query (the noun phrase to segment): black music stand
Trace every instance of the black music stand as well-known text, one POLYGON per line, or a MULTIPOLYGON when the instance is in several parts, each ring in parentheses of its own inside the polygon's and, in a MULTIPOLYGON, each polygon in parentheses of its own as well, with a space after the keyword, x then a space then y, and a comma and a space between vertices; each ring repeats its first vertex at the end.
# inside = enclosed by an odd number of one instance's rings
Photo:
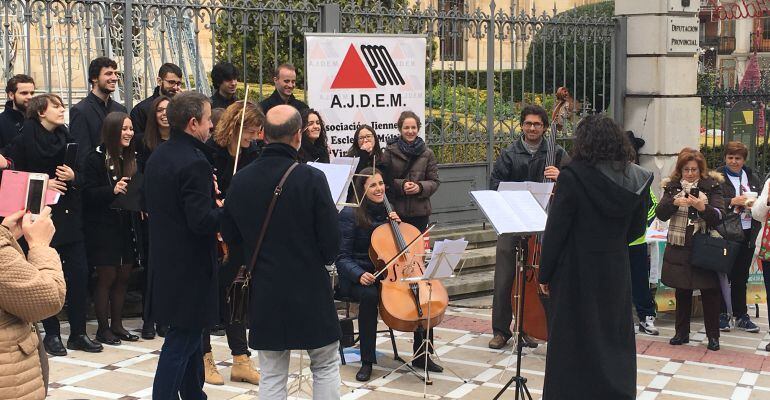
MULTIPOLYGON (((523 321, 525 294, 526 291, 524 282, 520 282, 518 295, 520 299, 518 304, 517 317, 521 320, 517 322, 519 328, 516 337, 516 345, 517 359, 516 372, 496 395, 492 400, 497 400, 504 394, 508 387, 515 383, 515 400, 523 399, 534 400, 528 389, 527 384, 527 378, 521 375, 522 350, 525 348, 536 348, 537 344, 526 341, 524 337, 523 321)), ((527 266, 524 260, 524 252, 522 247, 525 239, 519 237, 516 241, 515 252, 515 262, 517 270, 521 269, 523 273, 521 275, 522 279, 526 279, 526 275, 527 269, 534 268, 531 266, 527 266)))

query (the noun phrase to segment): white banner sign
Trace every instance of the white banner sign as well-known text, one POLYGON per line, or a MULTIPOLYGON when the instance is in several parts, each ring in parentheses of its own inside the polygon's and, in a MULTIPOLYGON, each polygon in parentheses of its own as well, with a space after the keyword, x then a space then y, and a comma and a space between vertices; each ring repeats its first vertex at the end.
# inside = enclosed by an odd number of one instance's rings
MULTIPOLYGON (((344 156, 352 144, 355 130, 362 124, 373 126, 383 149, 387 139, 400 135, 396 123, 401 112, 408 110, 415 112, 424 124, 425 118, 425 79, 426 37, 411 35, 374 35, 306 34, 306 96, 309 106, 319 111, 324 121, 332 157, 344 156)), ((424 139, 424 130, 419 133, 424 139)))

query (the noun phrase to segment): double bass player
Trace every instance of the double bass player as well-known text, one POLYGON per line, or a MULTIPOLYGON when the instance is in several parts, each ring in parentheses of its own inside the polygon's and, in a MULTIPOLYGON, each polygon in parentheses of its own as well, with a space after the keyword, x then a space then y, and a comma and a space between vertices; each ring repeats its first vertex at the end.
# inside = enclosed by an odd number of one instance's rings
MULTIPOLYGON (((544 135, 549 126, 549 119, 545 109, 535 105, 528 105, 522 109, 519 120, 522 131, 521 137, 502 151, 495 164, 490 179, 490 190, 497 190, 500 182, 522 182, 526 181, 539 182, 546 178, 556 182, 561 168, 570 161, 569 154, 560 146, 556 145, 555 166, 546 166, 548 147, 544 135)), ((493 337, 488 344, 491 349, 499 349, 504 347, 513 334, 511 330, 512 314, 511 295, 515 274, 514 250, 516 238, 510 235, 500 235, 497 243, 492 317, 493 337)))

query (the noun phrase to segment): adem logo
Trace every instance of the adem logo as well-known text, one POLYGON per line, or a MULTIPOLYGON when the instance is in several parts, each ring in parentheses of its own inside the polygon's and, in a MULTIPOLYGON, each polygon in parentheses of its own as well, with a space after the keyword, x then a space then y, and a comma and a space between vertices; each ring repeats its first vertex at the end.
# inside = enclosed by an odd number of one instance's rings
MULTIPOLYGON (((381 45, 360 45, 360 51, 366 61, 365 65, 354 45, 351 44, 330 87, 332 89, 374 89, 405 85, 405 81, 385 46, 381 45)), ((331 108, 376 107, 402 107, 401 93, 392 93, 388 96, 384 93, 378 93, 370 94, 362 93, 345 96, 345 103, 339 94, 335 94, 332 99, 331 108)))

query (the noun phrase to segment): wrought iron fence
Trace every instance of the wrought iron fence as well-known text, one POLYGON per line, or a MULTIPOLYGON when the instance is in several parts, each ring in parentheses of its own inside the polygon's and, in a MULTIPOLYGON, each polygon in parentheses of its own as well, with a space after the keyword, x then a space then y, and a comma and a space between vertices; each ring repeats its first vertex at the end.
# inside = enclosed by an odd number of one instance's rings
MULTIPOLYGON (((329 26, 339 26, 339 32, 426 34, 429 43, 426 64, 426 138, 443 162, 492 162, 497 152, 520 134, 517 115, 522 103, 539 103, 547 109, 553 107, 555 90, 564 85, 574 98, 575 114, 608 111, 612 89, 612 43, 615 26, 612 16, 613 1, 561 11, 521 10, 514 1, 509 9, 498 8, 492 0, 489 9, 471 9, 466 0, 444 0, 406 5, 406 0, 374 1, 343 1, 338 13, 329 14, 327 6, 319 6, 315 0, 244 0, 236 2, 224 0, 1 0, 2 35, 0 52, 5 77, 22 72, 35 76, 39 89, 61 94, 69 106, 87 93, 87 66, 90 59, 103 55, 115 58, 123 70, 117 99, 131 105, 152 93, 157 69, 163 62, 175 62, 183 69, 185 87, 211 93, 208 72, 216 61, 229 60, 242 72, 242 81, 250 82, 257 98, 270 94, 272 69, 282 62, 291 62, 299 67, 299 88, 304 88, 304 32, 318 32, 329 26)), ((572 127, 578 116, 568 120, 559 140, 567 145, 572 127)))

